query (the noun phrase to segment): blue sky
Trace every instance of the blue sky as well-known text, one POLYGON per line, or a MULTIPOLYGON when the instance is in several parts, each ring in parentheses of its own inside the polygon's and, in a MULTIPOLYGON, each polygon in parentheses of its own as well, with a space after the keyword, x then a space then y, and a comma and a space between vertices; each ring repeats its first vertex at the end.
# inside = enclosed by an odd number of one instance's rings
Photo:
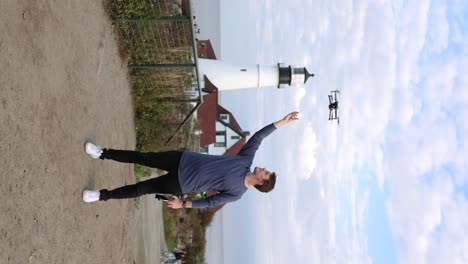
POLYGON ((242 0, 234 1, 220 0, 221 59, 230 62, 272 64, 280 62, 306 67, 317 75, 304 86, 283 89, 267 88, 255 90, 224 92, 221 96, 222 104, 234 113, 242 127, 253 132, 294 110, 300 110, 304 115, 302 120, 278 130, 264 142, 253 163, 275 170, 279 177, 275 191, 267 195, 251 190, 239 201, 223 208, 223 263, 468 263, 468 203, 467 199, 468 113, 468 10, 466 1, 370 1, 242 0), (327 94, 334 89, 341 89, 340 111, 340 127, 328 122, 327 94))

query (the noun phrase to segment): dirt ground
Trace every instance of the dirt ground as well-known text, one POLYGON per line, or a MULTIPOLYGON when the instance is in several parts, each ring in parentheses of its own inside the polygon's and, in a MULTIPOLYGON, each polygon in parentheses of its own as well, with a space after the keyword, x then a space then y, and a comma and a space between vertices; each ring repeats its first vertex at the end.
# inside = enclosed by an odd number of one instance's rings
POLYGON ((82 189, 99 189, 105 187, 114 187, 134 182, 133 166, 109 161, 93 160, 84 153, 83 146, 87 139, 104 146, 134 149, 135 139, 130 92, 126 75, 126 63, 119 58, 116 41, 101 1, 91 0, 28 0, 1 0, 0 5, 0 126, 0 263, 133 263, 139 251, 135 238, 140 228, 136 225, 139 213, 134 207, 132 200, 103 202, 90 204, 82 202, 82 189))

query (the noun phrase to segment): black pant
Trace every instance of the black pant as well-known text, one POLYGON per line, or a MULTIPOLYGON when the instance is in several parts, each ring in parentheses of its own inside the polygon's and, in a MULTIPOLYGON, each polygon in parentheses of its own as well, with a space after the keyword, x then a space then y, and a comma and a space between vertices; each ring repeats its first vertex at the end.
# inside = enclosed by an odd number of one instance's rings
POLYGON ((108 190, 106 189, 100 190, 100 200, 134 198, 142 195, 154 193, 175 194, 179 194, 182 192, 178 178, 178 169, 180 160, 182 155, 182 151, 151 152, 145 153, 134 151, 123 150, 103 149, 103 152, 100 157, 102 159, 109 159, 126 163, 135 163, 149 167, 156 168, 168 171, 168 173, 162 176, 139 182, 135 184, 125 186, 112 190, 108 190))

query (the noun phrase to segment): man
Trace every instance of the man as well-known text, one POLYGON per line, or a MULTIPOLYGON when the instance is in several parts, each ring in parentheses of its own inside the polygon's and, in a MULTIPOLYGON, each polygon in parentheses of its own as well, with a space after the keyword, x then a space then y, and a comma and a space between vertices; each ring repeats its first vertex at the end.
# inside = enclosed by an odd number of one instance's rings
POLYGON ((83 201, 88 202, 105 201, 109 199, 123 199, 136 197, 146 194, 156 193, 177 194, 210 190, 220 191, 217 195, 211 196, 205 199, 190 201, 182 201, 176 196, 167 203, 168 207, 175 209, 182 208, 196 208, 213 207, 217 205, 235 201, 241 198, 248 188, 252 186, 262 192, 269 192, 274 188, 276 180, 276 174, 263 168, 255 167, 254 172, 250 170, 254 156, 262 141, 266 137, 278 128, 300 118, 299 112, 292 112, 280 120, 264 127, 253 135, 243 147, 237 155, 227 156, 206 155, 187 151, 180 151, 152 152, 146 153, 124 150, 103 149, 89 142, 85 144, 86 153, 95 159, 110 159, 121 162, 139 164, 168 171, 168 173, 162 176, 112 190, 103 189, 99 191, 83 190, 83 201))

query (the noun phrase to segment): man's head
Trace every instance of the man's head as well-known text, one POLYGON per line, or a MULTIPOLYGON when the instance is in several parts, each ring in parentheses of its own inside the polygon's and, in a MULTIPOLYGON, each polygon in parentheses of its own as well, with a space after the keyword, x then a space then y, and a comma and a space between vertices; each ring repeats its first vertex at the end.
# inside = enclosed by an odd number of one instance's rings
POLYGON ((257 179, 257 184, 254 185, 255 188, 261 192, 265 192, 265 193, 269 192, 274 189, 276 181, 276 175, 274 172, 270 172, 264 168, 255 167, 253 174, 254 174, 256 179, 257 179))

